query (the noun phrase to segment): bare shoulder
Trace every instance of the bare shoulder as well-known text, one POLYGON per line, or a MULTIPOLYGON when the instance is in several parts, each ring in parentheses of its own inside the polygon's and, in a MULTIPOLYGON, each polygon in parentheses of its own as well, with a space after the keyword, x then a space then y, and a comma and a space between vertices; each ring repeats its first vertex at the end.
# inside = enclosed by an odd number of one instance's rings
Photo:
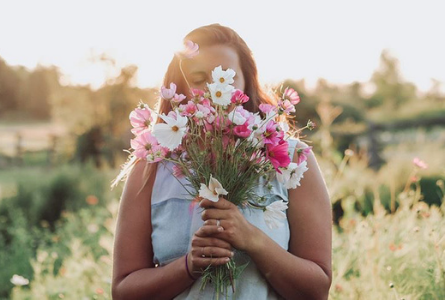
MULTIPOLYGON (((289 203, 288 216, 291 233, 289 245, 289 251, 295 255, 316 262, 326 273, 330 273, 331 268, 332 214, 331 204, 327 188, 316 158, 311 150, 307 155, 307 166, 308 170, 304 173, 304 177, 300 181, 301 185, 294 189, 289 189, 289 203)), ((298 141, 298 148, 304 148, 308 146, 305 142, 298 141)), ((295 150, 293 158, 293 162, 298 162, 298 154, 295 150)))
POLYGON ((147 180, 145 172, 147 164, 142 161, 136 164, 126 180, 120 203, 115 237, 113 259, 113 284, 116 284, 129 274, 140 269, 154 266, 152 260, 153 252, 151 242, 151 233, 152 229, 151 222, 151 193, 155 177, 155 171, 147 180))

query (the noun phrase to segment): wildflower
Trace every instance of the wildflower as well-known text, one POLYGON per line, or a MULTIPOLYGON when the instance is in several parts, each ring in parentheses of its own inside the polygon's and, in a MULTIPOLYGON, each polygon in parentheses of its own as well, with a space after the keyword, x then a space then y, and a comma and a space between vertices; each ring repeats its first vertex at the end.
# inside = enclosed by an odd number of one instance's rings
POLYGON ((98 199, 95 195, 90 195, 86 197, 86 202, 90 205, 94 205, 98 204, 99 200, 98 199))
POLYGON ((280 221, 286 219, 286 214, 283 212, 288 208, 287 203, 281 200, 273 202, 264 209, 264 217, 266 225, 271 229, 275 229, 280 227, 284 224, 280 221))
POLYGON ((148 129, 150 125, 153 120, 152 116, 152 112, 148 106, 148 105, 141 103, 138 108, 137 108, 131 112, 129 116, 130 122, 133 127, 134 128, 130 130, 133 134, 137 135, 144 130, 148 129))
POLYGON ((172 101, 175 103, 179 103, 183 101, 185 98, 186 100, 186 96, 182 94, 176 94, 175 92, 175 94, 171 100, 172 101))
POLYGON ((29 285, 29 280, 19 275, 15 274, 14 274, 12 278, 10 280, 11 283, 17 286, 29 285))
POLYGON ((212 71, 212 76, 213 82, 217 84, 222 86, 226 86, 231 84, 235 82, 234 81, 235 71, 229 68, 226 71, 222 70, 222 69, 221 65, 217 67, 212 71))
POLYGON ((247 120, 242 114, 239 110, 235 109, 228 114, 228 116, 229 120, 233 123, 237 125, 243 125, 247 120))
POLYGON ((263 133, 262 138, 264 142, 264 144, 269 144, 276 145, 282 140, 284 135, 283 131, 281 131, 279 125, 275 122, 272 120, 267 123, 264 133, 263 131, 263 133))
POLYGON ((235 104, 240 105, 247 102, 249 99, 249 97, 240 90, 236 89, 232 96, 231 101, 231 102, 235 104))
POLYGON ((247 122, 242 125, 236 126, 233 128, 234 134, 240 137, 245 138, 249 137, 250 136, 252 132, 248 127, 247 122))
POLYGON ((307 160, 307 156, 310 154, 312 147, 310 146, 306 146, 306 145, 302 147, 296 149, 298 155, 298 159, 297 163, 300 164, 305 161, 307 160))
POLYGON ((280 114, 284 113, 288 115, 295 112, 295 106, 288 100, 283 100, 285 101, 279 100, 278 102, 279 110, 279 114, 280 114))
POLYGON ((175 164, 172 168, 172 172, 175 177, 177 178, 181 178, 185 177, 184 173, 183 173, 182 169, 179 165, 175 164))
POLYGON ((199 45, 189 40, 186 40, 184 44, 185 47, 184 50, 176 52, 175 54, 181 59, 191 59, 197 55, 199 54, 199 45))
POLYGON ((211 83, 213 84, 207 84, 208 87, 210 91, 212 99, 214 103, 222 106, 226 106, 230 104, 231 103, 232 93, 233 89, 234 91, 234 87, 230 85, 220 85, 216 83, 211 83))
POLYGON ((209 185, 207 187, 206 185, 201 183, 201 187, 199 190, 199 196, 203 198, 207 199, 213 202, 217 202, 219 199, 219 195, 227 195, 228 193, 222 186, 220 182, 216 179, 211 176, 213 175, 210 175, 209 185))
POLYGON ((139 158, 145 159, 149 162, 156 162, 162 160, 168 152, 167 150, 160 145, 157 140, 150 131, 144 131, 139 135, 135 138, 131 140, 131 146, 134 150, 134 155, 139 158))
POLYGON ((278 168, 282 167, 286 167, 290 163, 290 159, 288 153, 288 144, 286 141, 282 141, 281 143, 277 145, 267 144, 267 147, 266 156, 278 173, 282 173, 281 172, 278 168))
POLYGON ((306 126, 309 130, 313 130, 316 126, 316 123, 310 120, 309 119, 306 126))
POLYGON ((306 161, 304 161, 300 164, 295 163, 291 162, 286 168, 280 168, 281 173, 277 172, 276 176, 278 181, 284 184, 285 188, 290 189, 294 189, 302 184, 300 182, 303 177, 303 174, 308 170, 306 161))
POLYGON ((417 157, 416 156, 413 160, 413 164, 417 167, 421 169, 426 169, 428 166, 425 162, 421 160, 417 157))
POLYGON ((164 86, 161 87, 161 97, 166 100, 170 100, 175 97, 176 91, 176 84, 172 83, 170 83, 170 89, 168 89, 164 86))
POLYGON ((165 113, 159 116, 167 123, 159 123, 153 126, 153 134, 156 138, 161 146, 165 147, 171 150, 174 150, 181 144, 183 136, 185 135, 187 129, 186 125, 188 120, 187 117, 182 117, 177 111, 176 114, 170 114, 170 116, 166 116, 165 113), (176 119, 173 117, 176 116, 176 119))
POLYGON ((288 100, 289 100, 292 105, 295 105, 299 103, 300 102, 300 98, 298 94, 294 89, 290 88, 286 88, 283 94, 283 99, 288 100))

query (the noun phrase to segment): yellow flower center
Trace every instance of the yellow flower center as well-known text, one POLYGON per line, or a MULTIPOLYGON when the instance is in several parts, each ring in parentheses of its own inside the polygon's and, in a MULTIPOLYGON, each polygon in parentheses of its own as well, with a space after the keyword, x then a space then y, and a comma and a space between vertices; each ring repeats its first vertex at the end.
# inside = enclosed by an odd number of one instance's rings
POLYGON ((222 92, 221 91, 217 91, 215 95, 218 97, 221 97, 222 96, 222 92))
POLYGON ((224 83, 225 79, 222 77, 218 80, 222 83, 224 83))
POLYGON ((175 132, 179 130, 179 129, 176 125, 172 127, 172 130, 175 132))

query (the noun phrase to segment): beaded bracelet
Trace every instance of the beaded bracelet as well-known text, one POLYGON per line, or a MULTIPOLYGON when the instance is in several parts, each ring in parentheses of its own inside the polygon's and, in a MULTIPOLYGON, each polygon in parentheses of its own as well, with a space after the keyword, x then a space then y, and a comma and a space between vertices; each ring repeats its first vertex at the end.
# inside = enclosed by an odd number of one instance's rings
POLYGON ((188 261, 187 256, 188 258, 188 252, 185 257, 185 262, 186 270, 188 275, 192 280, 196 280, 197 279, 193 277, 189 270, 188 265, 188 261))

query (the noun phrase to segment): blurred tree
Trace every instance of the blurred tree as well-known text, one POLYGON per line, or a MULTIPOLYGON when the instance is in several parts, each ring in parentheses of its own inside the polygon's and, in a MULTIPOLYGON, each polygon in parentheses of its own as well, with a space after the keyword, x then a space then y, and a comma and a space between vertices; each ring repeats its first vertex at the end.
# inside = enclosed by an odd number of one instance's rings
POLYGON ((0 58, 0 115, 3 115, 8 112, 13 111, 18 109, 20 101, 19 99, 20 95, 20 87, 21 83, 19 77, 13 69, 8 66, 4 60, 0 58))
POLYGON ((409 101, 417 98, 417 90, 414 84, 404 81, 399 70, 399 63, 397 59, 391 56, 388 50, 384 50, 381 55, 379 68, 373 73, 371 80, 375 87, 375 93, 368 99, 367 104, 368 107, 373 107, 385 105, 389 108, 398 108, 409 101))

